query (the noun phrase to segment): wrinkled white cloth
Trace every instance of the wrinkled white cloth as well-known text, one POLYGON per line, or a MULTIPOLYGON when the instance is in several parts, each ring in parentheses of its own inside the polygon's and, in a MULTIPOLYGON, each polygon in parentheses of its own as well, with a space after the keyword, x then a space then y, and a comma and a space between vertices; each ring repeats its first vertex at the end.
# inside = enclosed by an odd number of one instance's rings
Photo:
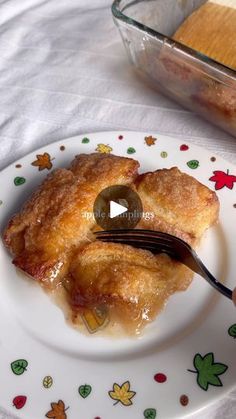
MULTIPOLYGON (((231 161, 236 163, 236 139, 204 121, 192 113, 184 109, 155 91, 136 76, 128 62, 120 37, 111 17, 110 4, 111 0, 94 0, 90 2, 86 0, 0 0, 0 170, 15 160, 40 146, 81 133, 105 130, 140 130, 145 132, 154 131, 186 138, 196 144, 207 148, 231 161)), ((236 390, 200 414, 201 419, 236 419, 236 390)), ((0 417, 6 419, 12 417, 2 411, 0 417)), ((193 417, 199 419, 199 413, 193 417)))

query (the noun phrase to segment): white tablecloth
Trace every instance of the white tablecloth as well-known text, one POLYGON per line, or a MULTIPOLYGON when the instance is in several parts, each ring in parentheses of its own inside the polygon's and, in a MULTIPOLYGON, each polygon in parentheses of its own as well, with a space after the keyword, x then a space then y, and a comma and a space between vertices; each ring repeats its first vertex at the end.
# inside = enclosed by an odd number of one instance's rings
MULTIPOLYGON (((36 148, 45 144, 81 133, 105 130, 129 130, 154 131, 172 134, 179 137, 183 136, 194 143, 205 147, 236 163, 236 140, 229 135, 205 122, 195 115, 160 95, 142 82, 134 73, 128 62, 117 30, 112 21, 109 0, 19 0, 0 0, 0 170, 10 163, 36 148)), ((200 414, 201 419, 235 419, 236 415, 236 391, 200 414)), ((5 419, 11 417, 3 412, 0 417, 5 419)), ((199 419, 199 413, 194 417, 199 419)))

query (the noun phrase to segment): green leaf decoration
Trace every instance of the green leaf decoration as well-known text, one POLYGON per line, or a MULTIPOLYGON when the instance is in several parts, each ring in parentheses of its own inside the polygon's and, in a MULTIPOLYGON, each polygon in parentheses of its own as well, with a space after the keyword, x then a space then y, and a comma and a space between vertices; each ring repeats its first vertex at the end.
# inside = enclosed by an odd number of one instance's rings
POLYGON ((214 353, 207 353, 203 358, 199 353, 195 355, 193 362, 194 366, 196 369, 195 371, 191 370, 187 370, 193 373, 197 373, 197 383, 203 390, 207 391, 209 386, 210 385, 217 386, 221 386, 223 385, 219 377, 219 376, 226 372, 228 366, 222 363, 214 363, 214 353))
POLYGON ((191 169, 197 169, 199 166, 199 161, 197 160, 192 160, 187 162, 187 166, 191 169))
POLYGON ((137 151, 132 147, 130 147, 127 149, 127 153, 129 154, 133 154, 137 151))
POLYGON ((92 390, 92 387, 90 385, 84 384, 86 385, 81 385, 78 390, 81 397, 86 398, 89 396, 92 390))
POLYGON ((19 375, 23 374, 26 370, 28 365, 28 362, 26 360, 22 359, 18 359, 11 363, 11 368, 14 374, 19 375))
POLYGON ((89 138, 86 137, 82 139, 82 144, 86 144, 90 142, 89 138))
POLYGON ((147 419, 155 419, 156 417, 156 409, 150 408, 148 410, 147 408, 144 412, 144 418, 147 419))
POLYGON ((23 177, 16 177, 15 176, 14 181, 15 186, 18 186, 23 185, 26 181, 27 180, 23 177))
POLYGON ((236 339, 236 324, 233 324, 228 330, 228 332, 229 336, 234 337, 232 338, 236 339))
POLYGON ((200 371, 202 364, 202 358, 200 354, 196 354, 194 358, 194 362, 193 360, 194 365, 197 370, 199 369, 200 371))

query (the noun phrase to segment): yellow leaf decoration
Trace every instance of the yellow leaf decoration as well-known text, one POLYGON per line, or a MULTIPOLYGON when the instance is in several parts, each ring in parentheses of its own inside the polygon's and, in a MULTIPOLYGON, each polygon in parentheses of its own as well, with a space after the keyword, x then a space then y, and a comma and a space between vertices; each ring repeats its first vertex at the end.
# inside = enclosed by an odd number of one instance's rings
POLYGON ((107 153, 107 154, 112 152, 114 150, 108 145, 102 144, 98 144, 96 150, 97 151, 101 153, 107 153))
POLYGON ((134 396, 135 396, 136 392, 130 391, 130 383, 131 382, 127 381, 120 386, 116 383, 114 383, 113 387, 113 391, 109 391, 109 396, 114 400, 116 400, 116 404, 120 402, 125 406, 129 406, 133 404, 131 400, 134 396))
POLYGON ((45 376, 43 380, 43 386, 46 388, 50 388, 52 386, 53 382, 53 380, 51 376, 45 376))
POLYGON ((109 321, 108 310, 104 307, 105 308, 101 307, 102 308, 88 309, 84 309, 82 314, 82 318, 87 328, 90 333, 94 333, 106 326, 109 321))
POLYGON ((148 146, 155 145, 155 143, 157 140, 157 138, 155 138, 152 136, 149 136, 145 137, 145 142, 148 146))
POLYGON ((40 155, 36 155, 37 158, 38 159, 31 163, 34 166, 38 167, 39 171, 41 171, 45 169, 50 170, 52 167, 52 160, 49 154, 45 152, 44 154, 40 155))

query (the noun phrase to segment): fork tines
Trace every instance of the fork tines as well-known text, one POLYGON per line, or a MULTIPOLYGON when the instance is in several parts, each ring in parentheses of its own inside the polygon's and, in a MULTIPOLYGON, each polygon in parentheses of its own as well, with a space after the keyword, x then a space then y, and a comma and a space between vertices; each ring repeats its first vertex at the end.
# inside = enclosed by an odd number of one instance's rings
POLYGON ((96 237, 100 240, 106 242, 111 242, 115 243, 126 244, 136 247, 145 249, 153 252, 162 253, 160 252, 166 253, 173 257, 176 257, 172 244, 171 236, 165 233, 148 230, 144 230, 138 229, 135 230, 131 229, 126 229, 122 230, 117 230, 99 231, 95 233, 96 237))

